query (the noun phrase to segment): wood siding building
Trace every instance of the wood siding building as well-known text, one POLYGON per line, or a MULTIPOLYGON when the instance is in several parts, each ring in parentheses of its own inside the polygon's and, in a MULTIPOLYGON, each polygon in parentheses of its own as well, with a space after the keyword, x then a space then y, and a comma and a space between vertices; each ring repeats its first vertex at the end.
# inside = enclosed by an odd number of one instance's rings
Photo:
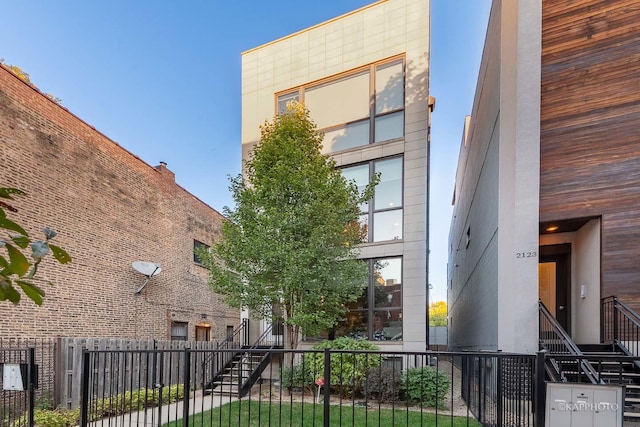
POLYGON ((457 172, 450 240, 449 269, 450 346, 454 349, 484 349, 531 352, 538 349, 538 298, 544 303, 577 344, 593 344, 601 341, 601 299, 614 294, 640 313, 640 133, 637 128, 640 121, 640 8, 637 1, 565 0, 520 0, 505 3, 495 0, 492 8, 473 110, 466 122, 457 172))

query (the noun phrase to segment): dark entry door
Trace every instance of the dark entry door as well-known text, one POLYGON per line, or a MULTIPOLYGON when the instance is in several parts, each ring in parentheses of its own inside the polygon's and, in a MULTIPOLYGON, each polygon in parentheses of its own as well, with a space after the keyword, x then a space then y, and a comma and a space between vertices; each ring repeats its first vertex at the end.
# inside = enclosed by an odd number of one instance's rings
POLYGON ((571 301, 570 276, 571 244, 540 246, 539 271, 539 297, 569 335, 571 335, 570 315, 571 311, 570 303, 571 301))

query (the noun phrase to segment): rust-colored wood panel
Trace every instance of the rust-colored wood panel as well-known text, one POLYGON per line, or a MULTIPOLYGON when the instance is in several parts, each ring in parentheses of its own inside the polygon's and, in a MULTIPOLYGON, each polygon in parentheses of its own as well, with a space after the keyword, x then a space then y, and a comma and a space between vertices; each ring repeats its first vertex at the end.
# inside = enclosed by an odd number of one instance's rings
POLYGON ((602 219, 602 295, 619 295, 640 312, 640 0, 543 0, 540 183, 540 222, 599 215, 602 219))

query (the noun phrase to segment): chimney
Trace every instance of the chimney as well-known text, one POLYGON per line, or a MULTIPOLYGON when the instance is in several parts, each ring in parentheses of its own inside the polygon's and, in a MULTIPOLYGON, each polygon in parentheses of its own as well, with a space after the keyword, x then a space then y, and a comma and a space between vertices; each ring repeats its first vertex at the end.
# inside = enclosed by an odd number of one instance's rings
POLYGON ((159 165, 154 168, 159 171, 164 178, 170 180, 170 181, 175 183, 175 174, 167 168, 167 163, 161 160, 159 165))

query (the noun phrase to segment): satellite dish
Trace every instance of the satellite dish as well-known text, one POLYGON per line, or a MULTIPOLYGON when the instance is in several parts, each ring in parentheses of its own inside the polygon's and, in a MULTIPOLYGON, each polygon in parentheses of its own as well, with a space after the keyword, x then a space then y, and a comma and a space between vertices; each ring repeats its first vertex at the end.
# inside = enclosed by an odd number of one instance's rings
POLYGON ((132 263, 132 267, 137 271, 148 277, 152 277, 158 275, 161 271, 160 265, 152 262, 142 261, 136 261, 132 263))
POLYGON ((147 284, 150 278, 158 275, 162 271, 160 265, 156 263, 152 262, 142 261, 136 261, 132 263, 133 269, 146 276, 144 283, 136 290, 136 294, 139 294, 144 288, 147 284))

